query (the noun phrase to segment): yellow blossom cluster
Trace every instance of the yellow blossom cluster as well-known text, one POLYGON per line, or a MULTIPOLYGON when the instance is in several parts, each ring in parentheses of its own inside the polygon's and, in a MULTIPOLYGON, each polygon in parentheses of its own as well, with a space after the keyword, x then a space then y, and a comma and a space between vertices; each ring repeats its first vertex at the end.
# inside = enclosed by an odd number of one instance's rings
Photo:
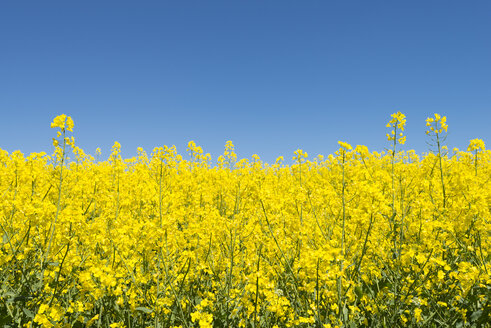
POLYGON ((483 140, 479 139, 472 139, 471 141, 470 139, 469 147, 468 145, 467 151, 484 151, 485 149, 485 144, 483 140))
POLYGON ((426 126, 430 128, 425 132, 428 134, 433 133, 438 134, 442 134, 443 132, 447 132, 448 125, 446 123, 446 116, 441 116, 435 112, 434 117, 426 118, 426 126))
POLYGON ((406 120, 406 116, 400 112, 398 112, 391 115, 391 120, 387 123, 386 127, 391 129, 390 133, 386 135, 388 140, 391 141, 398 142, 403 145, 406 141, 406 136, 402 135, 405 128, 406 120))
POLYGON ((308 156, 308 153, 303 151, 302 149, 297 149, 294 153, 294 157, 293 155, 292 160, 297 161, 295 162, 301 163, 305 161, 308 156))
MULTIPOLYGON (((284 164, 281 156, 272 164, 265 163, 255 154, 252 159, 238 159, 231 141, 226 143, 224 152, 215 163, 194 141, 189 142, 186 156, 181 156, 174 146, 157 147, 149 154, 139 147, 135 158, 122 159, 120 143, 115 143, 107 160, 97 160, 76 146, 73 138, 66 135, 73 130, 73 121, 66 114, 55 118, 51 126, 60 130, 53 154, 0 151, 0 281, 0 324, 13 327, 279 327, 393 327, 486 326, 489 318, 491 281, 491 179, 491 151, 486 150, 482 140, 473 139, 467 151, 455 151, 450 155, 442 152, 420 155, 413 151, 396 151, 395 134, 404 131, 406 119, 402 113, 395 113, 389 123, 392 152, 370 152, 367 147, 340 142, 340 150, 329 156, 312 159, 301 149, 295 151, 292 164, 284 164)), ((445 118, 437 115, 427 120, 435 135, 447 130, 445 118)))
POLYGON ((353 149, 351 145, 345 142, 339 141, 338 140, 338 144, 343 148, 345 149, 343 150, 351 150, 353 149))

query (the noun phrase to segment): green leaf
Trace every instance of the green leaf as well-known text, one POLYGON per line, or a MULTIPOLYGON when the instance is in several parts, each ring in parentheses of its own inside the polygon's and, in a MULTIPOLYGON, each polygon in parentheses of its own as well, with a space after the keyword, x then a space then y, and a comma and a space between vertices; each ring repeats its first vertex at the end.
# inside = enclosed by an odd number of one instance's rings
POLYGON ((34 318, 34 316, 33 312, 26 308, 23 308, 23 312, 27 315, 26 316, 32 319, 34 318))
POLYGON ((343 310, 342 310, 345 321, 349 320, 348 319, 348 308, 345 306, 343 306, 343 310))
POLYGON ((3 294, 4 296, 2 297, 8 297, 13 298, 17 296, 17 294, 13 292, 8 291, 3 294))
POLYGON ((470 315, 470 320, 473 322, 478 320, 481 316, 483 312, 482 310, 478 310, 478 311, 473 312, 471 316, 470 315))
POLYGON ((363 291, 361 287, 360 286, 356 286, 355 289, 355 293, 357 296, 357 297, 361 299, 363 295, 363 291))
POLYGON ((146 313, 152 313, 153 311, 154 310, 144 307, 137 307, 136 310, 139 311, 146 313))

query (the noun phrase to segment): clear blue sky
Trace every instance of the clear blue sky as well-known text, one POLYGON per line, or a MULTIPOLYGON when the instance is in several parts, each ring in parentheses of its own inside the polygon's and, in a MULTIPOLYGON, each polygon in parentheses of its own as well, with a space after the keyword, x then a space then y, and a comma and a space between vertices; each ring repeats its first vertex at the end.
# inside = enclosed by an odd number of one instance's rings
POLYGON ((338 147, 337 140, 366 145, 372 150, 382 150, 387 146, 385 125, 391 113, 401 111, 407 115, 407 148, 426 152, 425 118, 436 112, 447 116, 449 126, 448 147, 465 148, 471 138, 483 138, 491 147, 491 1, 319 1, 282 0, 190 1, 30 1, 6 0, 0 3, 0 147, 9 151, 19 149, 26 153, 52 150, 51 139, 56 132, 48 127, 54 116, 63 113, 74 117, 76 143, 91 155, 100 146, 106 157, 114 141, 120 141, 125 157, 136 155, 136 147, 142 146, 149 154, 154 146, 174 145, 184 154, 188 140, 194 140, 215 158, 229 139, 233 141, 240 157, 248 157, 254 153, 269 162, 282 155, 289 159, 298 147, 312 155, 333 153, 338 147))

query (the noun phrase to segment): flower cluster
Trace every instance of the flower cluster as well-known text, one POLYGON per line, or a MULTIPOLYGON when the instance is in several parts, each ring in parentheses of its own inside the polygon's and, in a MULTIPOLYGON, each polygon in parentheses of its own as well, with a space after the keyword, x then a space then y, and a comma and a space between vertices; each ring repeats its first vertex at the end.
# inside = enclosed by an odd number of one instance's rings
POLYGON ((391 129, 390 133, 386 134, 388 140, 391 141, 396 141, 403 145, 405 144, 406 140, 406 136, 403 135, 404 130, 405 128, 406 120, 406 116, 400 112, 398 112, 391 115, 391 120, 387 123, 386 127, 391 129))
POLYGON ((298 163, 302 163, 303 162, 307 159, 308 155, 308 153, 303 151, 302 149, 296 149, 298 150, 294 151, 294 155, 292 158, 292 160, 298 163))
POLYGON ((352 146, 348 143, 340 141, 338 141, 338 144, 345 150, 351 150, 353 149, 352 146))
POLYGON ((63 114, 54 118, 53 122, 51 124, 51 128, 60 128, 60 130, 73 132, 74 124, 74 123, 71 117, 64 114, 63 114))
POLYGON ((471 141, 470 139, 469 147, 468 145, 467 151, 484 151, 485 149, 485 144, 483 140, 479 139, 472 139, 471 141))
POLYGON ((446 116, 441 116, 435 112, 434 117, 430 117, 426 119, 426 126, 430 128, 426 131, 426 134, 434 133, 435 134, 442 134, 443 132, 447 132, 448 125, 446 123, 446 116))

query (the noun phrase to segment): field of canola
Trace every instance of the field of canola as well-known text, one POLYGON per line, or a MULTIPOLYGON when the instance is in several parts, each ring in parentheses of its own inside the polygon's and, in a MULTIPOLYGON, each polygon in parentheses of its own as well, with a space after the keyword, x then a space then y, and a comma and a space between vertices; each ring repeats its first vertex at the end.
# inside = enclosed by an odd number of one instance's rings
POLYGON ((250 159, 237 159, 232 142, 227 142, 223 155, 212 165, 210 157, 191 141, 185 155, 179 155, 174 147, 155 148, 149 156, 140 148, 135 158, 121 159, 119 143, 115 143, 109 158, 104 161, 96 160, 77 147, 72 136, 74 123, 69 116, 57 116, 51 125, 57 132, 53 154, 0 151, 0 234, 0 327, 339 327, 489 327, 491 283, 490 271, 491 245, 491 153, 480 139, 471 140, 468 150, 448 149, 444 139, 447 129, 446 118, 436 114, 426 121, 431 152, 423 155, 399 150, 404 141, 405 115, 395 112, 387 125, 387 152, 371 152, 364 146, 352 147, 342 141, 336 153, 327 157, 310 158, 301 150, 295 151, 292 165, 284 165, 281 157, 273 164, 263 163, 256 154, 250 159))

